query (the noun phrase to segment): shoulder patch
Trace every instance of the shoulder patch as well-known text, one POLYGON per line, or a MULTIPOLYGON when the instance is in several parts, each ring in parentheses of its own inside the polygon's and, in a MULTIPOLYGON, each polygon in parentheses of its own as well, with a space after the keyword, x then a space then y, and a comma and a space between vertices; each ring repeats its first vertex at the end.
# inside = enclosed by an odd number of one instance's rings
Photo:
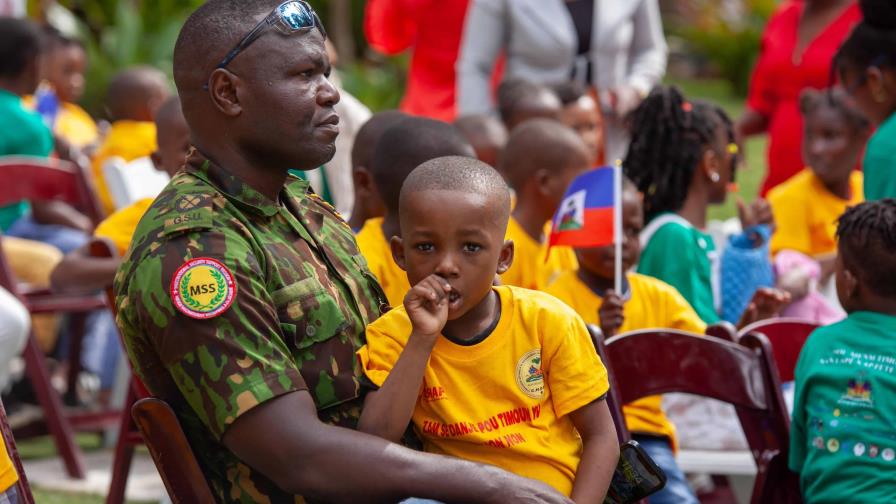
POLYGON ((226 266, 217 260, 210 258, 201 257, 188 260, 175 272, 171 282, 170 291, 173 303, 180 312, 192 318, 199 319, 206 319, 216 317, 228 309, 235 299, 237 288, 232 274, 226 266))
POLYGON ((176 197, 172 208, 165 216, 163 235, 169 235, 180 232, 198 229, 211 229, 213 225, 213 212, 211 199, 208 195, 192 194, 183 194, 176 197))

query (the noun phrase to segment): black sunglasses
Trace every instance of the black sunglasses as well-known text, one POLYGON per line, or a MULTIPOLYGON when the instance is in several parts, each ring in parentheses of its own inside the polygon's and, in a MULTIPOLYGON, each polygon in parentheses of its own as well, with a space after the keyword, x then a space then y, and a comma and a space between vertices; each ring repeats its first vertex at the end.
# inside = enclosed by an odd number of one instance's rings
MULTIPOLYGON (((240 40, 233 49, 232 48, 215 68, 220 69, 224 68, 241 52, 251 45, 270 27, 274 27, 283 34, 287 35, 297 32, 317 28, 325 40, 327 35, 322 23, 313 8, 304 0, 289 0, 279 5, 240 40)), ((207 83, 203 88, 208 89, 207 83)))

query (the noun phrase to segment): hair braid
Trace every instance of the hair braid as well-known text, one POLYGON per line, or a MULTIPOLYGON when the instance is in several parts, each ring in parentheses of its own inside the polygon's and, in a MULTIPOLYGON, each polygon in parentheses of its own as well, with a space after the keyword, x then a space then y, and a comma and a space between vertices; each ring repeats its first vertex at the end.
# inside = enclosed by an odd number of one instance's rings
POLYGON ((842 258, 850 269, 858 276, 859 280, 877 294, 896 298, 896 264, 892 259, 892 251, 896 249, 896 199, 884 199, 879 201, 865 202, 850 208, 840 217, 837 233, 842 258))

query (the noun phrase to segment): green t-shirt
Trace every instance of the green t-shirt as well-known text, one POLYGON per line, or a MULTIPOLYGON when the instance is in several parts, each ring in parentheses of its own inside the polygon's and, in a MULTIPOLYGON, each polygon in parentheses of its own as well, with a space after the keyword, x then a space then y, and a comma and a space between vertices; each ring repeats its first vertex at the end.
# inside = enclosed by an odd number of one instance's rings
POLYGON ((872 201, 887 198, 896 198, 896 114, 893 114, 882 124, 868 142, 863 163, 865 200, 872 201))
POLYGON ((717 253, 711 236, 701 231, 676 214, 666 213, 657 216, 648 224, 641 236, 643 250, 637 269, 639 273, 657 278, 675 287, 690 304, 705 323, 714 324, 720 320, 716 302, 717 297, 718 275, 713 273, 718 269, 717 253))
POLYGON ((896 317, 873 312, 854 312, 843 321, 814 331, 803 348, 795 372, 795 397, 792 421, 789 467, 800 474, 802 491, 806 503, 891 502, 896 494, 896 398, 892 395, 896 387, 896 317))
MULTIPOLYGON (((24 108, 20 97, 5 90, 0 90, 0 156, 18 155, 48 157, 53 148, 53 140, 52 133, 37 113, 24 108)), ((27 202, 24 201, 0 208, 0 230, 6 230, 16 220, 27 212, 29 208, 27 202)))

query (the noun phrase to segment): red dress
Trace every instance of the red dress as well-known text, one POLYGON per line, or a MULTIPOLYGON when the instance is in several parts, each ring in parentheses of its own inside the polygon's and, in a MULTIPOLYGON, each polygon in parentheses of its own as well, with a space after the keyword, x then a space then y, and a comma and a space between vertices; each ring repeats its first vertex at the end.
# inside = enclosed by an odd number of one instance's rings
POLYGON ((453 120, 456 114, 455 99, 455 63, 457 59, 469 0, 369 0, 366 5, 364 28, 369 44, 378 51, 388 54, 397 54, 413 46, 406 92, 401 104, 401 109, 409 114, 425 116, 447 121, 453 120))
POLYGON ((801 143, 803 131, 799 103, 800 92, 806 88, 823 89, 829 87, 830 71, 833 57, 841 44, 862 17, 857 2, 847 8, 838 18, 821 31, 806 47, 801 57, 795 54, 798 37, 797 31, 803 8, 803 1, 787 1, 777 10, 768 23, 763 35, 760 55, 752 77, 747 105, 768 118, 768 170, 761 189, 763 197, 773 187, 783 182, 803 169, 801 143))

